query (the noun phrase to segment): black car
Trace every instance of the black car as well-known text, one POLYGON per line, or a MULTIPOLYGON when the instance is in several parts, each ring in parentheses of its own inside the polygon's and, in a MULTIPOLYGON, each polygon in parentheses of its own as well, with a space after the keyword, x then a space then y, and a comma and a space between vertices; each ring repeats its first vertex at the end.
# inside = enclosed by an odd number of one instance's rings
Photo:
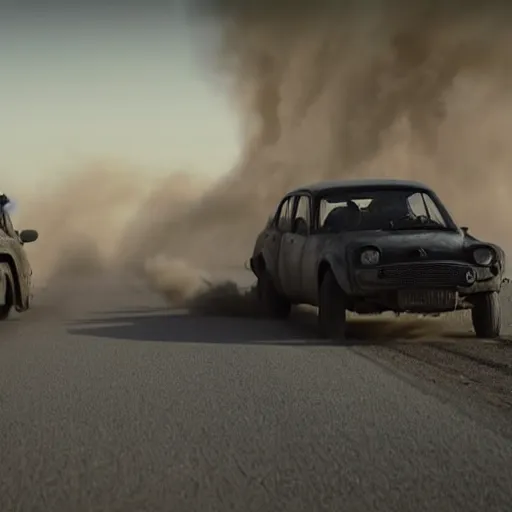
POLYGON ((292 191, 285 195, 264 230, 258 235, 250 262, 251 269, 258 279, 258 294, 267 313, 276 318, 287 318, 292 304, 307 304, 319 307, 319 326, 322 335, 335 339, 344 339, 347 311, 363 314, 381 313, 386 311, 435 314, 471 308, 474 331, 478 337, 493 338, 500 336, 501 320, 499 293, 504 279, 505 253, 499 246, 479 240, 468 233, 468 229, 458 227, 435 192, 424 184, 409 180, 368 180, 319 183, 292 191))

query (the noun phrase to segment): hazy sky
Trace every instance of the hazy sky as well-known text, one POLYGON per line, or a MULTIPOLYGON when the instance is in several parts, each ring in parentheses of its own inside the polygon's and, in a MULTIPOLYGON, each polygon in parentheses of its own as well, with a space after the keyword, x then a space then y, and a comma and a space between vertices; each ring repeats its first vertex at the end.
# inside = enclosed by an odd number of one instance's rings
POLYGON ((238 149, 237 120, 221 81, 207 64, 207 51, 212 48, 217 34, 214 26, 191 24, 173 9, 125 13, 98 10, 80 11, 75 8, 64 13, 32 8, 17 13, 0 11, 0 37, 1 95, 0 134, 2 151, 0 166, 2 181, 10 182, 13 178, 52 175, 57 171, 72 172, 85 158, 108 157, 147 167, 149 173, 184 167, 203 172, 219 173, 229 169, 236 157, 238 149))

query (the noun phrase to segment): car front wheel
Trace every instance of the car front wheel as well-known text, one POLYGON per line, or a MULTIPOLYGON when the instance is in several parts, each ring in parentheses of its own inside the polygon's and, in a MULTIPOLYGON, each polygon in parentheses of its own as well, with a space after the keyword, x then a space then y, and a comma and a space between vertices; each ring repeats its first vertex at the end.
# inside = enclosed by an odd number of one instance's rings
POLYGON ((6 320, 9 316, 14 304, 14 295, 11 283, 9 279, 7 279, 5 295, 4 304, 0 305, 0 321, 6 320))
POLYGON ((291 309, 291 304, 289 300, 278 292, 270 276, 265 270, 258 279, 257 286, 258 296, 263 309, 264 314, 272 318, 279 319, 285 319, 290 315, 291 309))
POLYGON ((500 336, 501 326, 501 308, 499 300, 499 296, 497 292, 480 293, 475 297, 472 312, 472 321, 474 330, 477 337, 482 338, 496 338, 500 336))
POLYGON ((344 342, 346 335, 346 305, 345 296, 332 271, 328 270, 320 284, 318 320, 320 336, 339 342, 344 342))

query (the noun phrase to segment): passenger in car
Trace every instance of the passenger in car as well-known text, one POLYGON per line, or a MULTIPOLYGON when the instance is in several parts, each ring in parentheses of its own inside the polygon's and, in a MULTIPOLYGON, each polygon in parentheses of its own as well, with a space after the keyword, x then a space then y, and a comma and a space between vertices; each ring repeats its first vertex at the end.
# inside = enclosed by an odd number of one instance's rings
POLYGON ((349 200, 346 205, 335 208, 327 215, 323 226, 326 231, 333 233, 339 233, 345 231, 349 231, 357 229, 360 225, 362 217, 361 211, 355 202, 349 200))

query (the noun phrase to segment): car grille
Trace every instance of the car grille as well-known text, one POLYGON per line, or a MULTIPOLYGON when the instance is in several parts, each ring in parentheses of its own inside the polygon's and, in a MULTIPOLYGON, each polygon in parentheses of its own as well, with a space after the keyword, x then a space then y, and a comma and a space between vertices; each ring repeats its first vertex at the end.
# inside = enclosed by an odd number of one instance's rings
POLYGON ((387 284, 399 286, 421 286, 438 287, 461 286, 467 286, 466 273, 472 270, 470 266, 445 263, 424 263, 420 264, 397 265, 384 267, 379 270, 379 278, 387 284))

